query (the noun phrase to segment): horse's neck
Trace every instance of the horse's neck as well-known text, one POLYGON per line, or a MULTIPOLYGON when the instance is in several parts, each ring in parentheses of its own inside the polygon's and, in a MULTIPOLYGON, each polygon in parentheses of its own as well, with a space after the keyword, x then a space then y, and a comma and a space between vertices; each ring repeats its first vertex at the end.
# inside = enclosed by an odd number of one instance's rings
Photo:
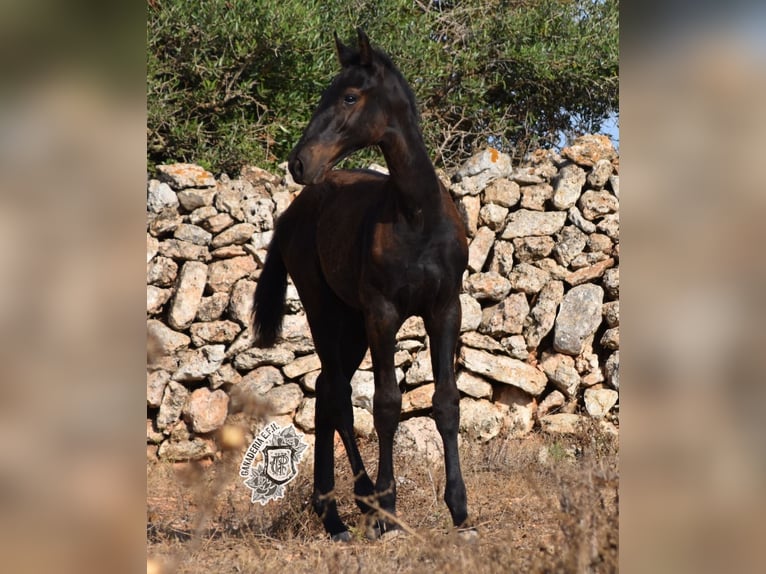
POLYGON ((440 219, 441 201, 441 190, 439 181, 416 124, 408 124, 397 130, 392 130, 390 138, 381 146, 398 199, 397 203, 407 211, 406 216, 423 221, 427 225, 440 219))

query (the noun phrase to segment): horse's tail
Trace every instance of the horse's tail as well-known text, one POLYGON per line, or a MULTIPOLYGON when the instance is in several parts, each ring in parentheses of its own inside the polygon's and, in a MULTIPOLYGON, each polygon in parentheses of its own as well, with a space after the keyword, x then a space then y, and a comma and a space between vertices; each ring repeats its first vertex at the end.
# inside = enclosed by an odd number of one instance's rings
POLYGON ((259 347, 270 347, 274 345, 280 332, 285 311, 284 304, 287 285, 287 270, 281 255, 278 243, 278 225, 269 247, 264 267, 257 284, 254 297, 254 331, 255 345, 259 347))

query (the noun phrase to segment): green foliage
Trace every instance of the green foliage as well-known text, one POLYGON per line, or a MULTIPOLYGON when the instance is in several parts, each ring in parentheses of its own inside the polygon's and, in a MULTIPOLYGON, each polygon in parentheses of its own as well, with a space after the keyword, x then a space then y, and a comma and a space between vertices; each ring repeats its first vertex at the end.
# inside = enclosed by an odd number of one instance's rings
POLYGON ((171 161, 195 161, 214 171, 235 174, 244 163, 272 166, 284 160, 306 125, 323 89, 337 72, 332 31, 354 44, 354 27, 363 26, 374 43, 387 51, 414 89, 421 108, 424 137, 437 163, 450 168, 477 148, 490 144, 520 156, 529 145, 551 144, 562 131, 598 131, 600 124, 618 105, 618 0, 388 0, 384 2, 369 0, 157 0, 148 6, 148 157, 150 165, 171 161))

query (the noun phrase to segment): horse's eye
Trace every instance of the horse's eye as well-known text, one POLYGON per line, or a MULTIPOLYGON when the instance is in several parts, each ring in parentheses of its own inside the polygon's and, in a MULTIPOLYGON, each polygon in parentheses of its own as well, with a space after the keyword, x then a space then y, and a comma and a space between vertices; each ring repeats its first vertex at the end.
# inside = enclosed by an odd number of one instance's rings
POLYGON ((344 96, 344 102, 347 104, 351 105, 356 103, 357 101, 357 96, 356 96, 352 94, 348 94, 344 96))

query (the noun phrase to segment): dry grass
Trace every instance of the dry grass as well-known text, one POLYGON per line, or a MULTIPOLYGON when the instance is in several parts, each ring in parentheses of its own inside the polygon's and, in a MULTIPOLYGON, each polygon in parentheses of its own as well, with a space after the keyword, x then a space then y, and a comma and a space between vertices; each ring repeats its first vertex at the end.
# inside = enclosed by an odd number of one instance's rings
MULTIPOLYGON (((288 486, 286 497, 263 506, 250 504, 250 491, 241 483, 237 473, 241 453, 229 453, 213 463, 176 465, 153 462, 148 466, 148 557, 163 573, 230 572, 350 573, 363 572, 613 572, 618 570, 618 461, 616 440, 596 433, 595 427, 579 436, 566 438, 535 435, 523 440, 496 439, 485 445, 464 444, 461 451, 471 519, 479 532, 478 539, 464 540, 450 526, 449 514, 441 498, 444 484, 443 466, 430 466, 406 453, 397 453, 398 516, 416 535, 404 535, 389 540, 367 541, 351 491, 351 476, 342 448, 336 449, 337 487, 341 517, 352 527, 353 541, 345 544, 331 544, 309 504, 312 487, 311 463, 303 463, 298 477, 288 486)), ((361 444, 363 456, 373 477, 378 446, 372 440, 361 444)))

